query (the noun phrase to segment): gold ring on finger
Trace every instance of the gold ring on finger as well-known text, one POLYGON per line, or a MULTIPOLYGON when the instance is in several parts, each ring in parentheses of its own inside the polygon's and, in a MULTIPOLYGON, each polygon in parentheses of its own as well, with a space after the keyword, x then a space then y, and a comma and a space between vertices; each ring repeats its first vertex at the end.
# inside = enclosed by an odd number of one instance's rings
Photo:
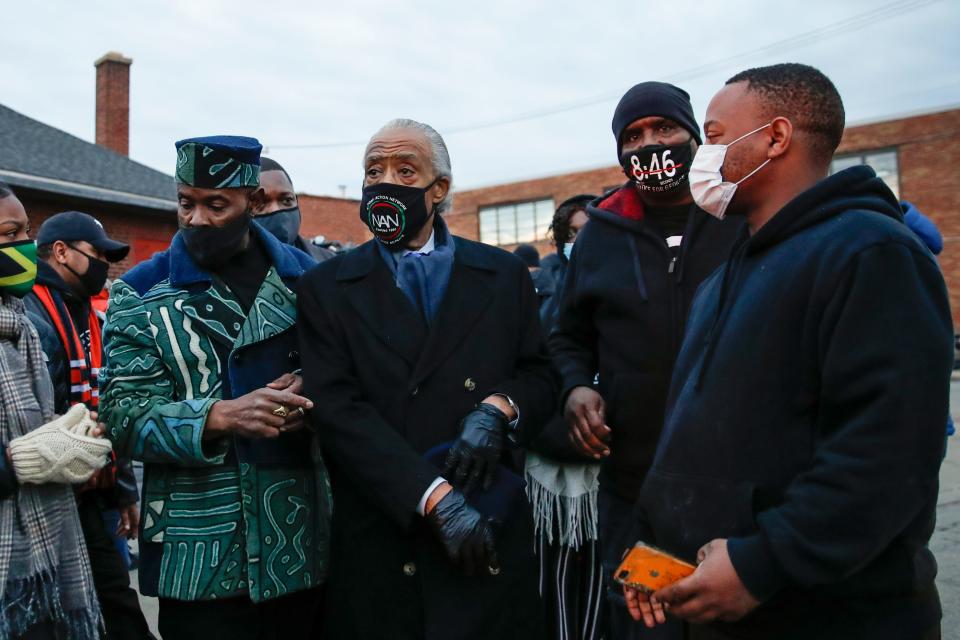
POLYGON ((289 414, 288 410, 284 405, 280 404, 277 408, 272 411, 273 415, 283 418, 287 418, 289 414))
POLYGON ((300 416, 301 418, 305 417, 305 409, 302 407, 297 407, 296 411, 300 416))

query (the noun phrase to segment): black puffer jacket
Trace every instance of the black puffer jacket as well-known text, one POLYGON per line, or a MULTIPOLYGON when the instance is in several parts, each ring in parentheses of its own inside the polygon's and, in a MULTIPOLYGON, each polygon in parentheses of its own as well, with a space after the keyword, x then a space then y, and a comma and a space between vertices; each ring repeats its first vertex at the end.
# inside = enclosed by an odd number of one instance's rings
POLYGON ((549 340, 550 351, 563 379, 563 399, 575 386, 590 386, 599 371, 599 389, 607 404, 606 420, 612 430, 611 455, 604 461, 600 487, 630 501, 634 500, 653 458, 662 425, 664 408, 673 366, 682 339, 687 310, 700 283, 726 259, 742 222, 730 219, 720 222, 692 205, 680 253, 676 260, 661 234, 644 222, 644 208, 635 189, 629 184, 588 205, 589 221, 578 236, 567 271, 561 299, 558 323, 549 340))

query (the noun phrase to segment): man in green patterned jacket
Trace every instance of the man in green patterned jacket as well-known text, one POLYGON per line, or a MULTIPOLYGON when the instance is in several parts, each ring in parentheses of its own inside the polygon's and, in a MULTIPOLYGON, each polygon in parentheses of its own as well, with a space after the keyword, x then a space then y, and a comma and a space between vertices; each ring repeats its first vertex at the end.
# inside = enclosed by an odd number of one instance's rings
POLYGON ((313 404, 302 396, 295 322, 295 281, 315 262, 307 254, 285 245, 249 221, 263 193, 259 186, 260 144, 253 138, 217 136, 177 142, 178 231, 168 250, 135 267, 113 284, 104 335, 105 364, 101 370, 101 413, 118 454, 145 462, 141 532, 140 592, 160 598, 159 630, 165 638, 271 639, 283 628, 284 638, 309 638, 328 562, 331 501, 328 478, 319 451, 302 418, 313 404))

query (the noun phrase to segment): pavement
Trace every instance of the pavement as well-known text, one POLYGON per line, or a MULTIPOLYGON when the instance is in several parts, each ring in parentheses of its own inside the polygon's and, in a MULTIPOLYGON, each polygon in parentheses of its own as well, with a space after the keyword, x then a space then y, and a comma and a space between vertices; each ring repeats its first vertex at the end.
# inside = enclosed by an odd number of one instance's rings
MULTIPOLYGON (((941 467, 940 478, 940 490, 937 509, 937 525, 930 544, 938 563, 937 585, 939 590, 944 614, 941 627, 943 640, 960 640, 960 434, 949 438, 946 457, 941 467)), ((956 425, 960 419, 960 379, 955 375, 951 385, 951 412, 956 425)))
MULTIPOLYGON (((937 525, 930 544, 939 565, 937 581, 943 608, 942 635, 943 640, 960 640, 960 433, 949 440, 946 457, 942 463, 940 475, 940 491, 937 510, 937 525)), ((159 638, 156 628, 158 608, 157 599, 140 596, 141 605, 153 632, 159 638)), ((955 424, 960 425, 960 375, 956 375, 951 385, 951 410, 955 424)), ((131 571, 131 584, 137 589, 137 571, 131 571)))

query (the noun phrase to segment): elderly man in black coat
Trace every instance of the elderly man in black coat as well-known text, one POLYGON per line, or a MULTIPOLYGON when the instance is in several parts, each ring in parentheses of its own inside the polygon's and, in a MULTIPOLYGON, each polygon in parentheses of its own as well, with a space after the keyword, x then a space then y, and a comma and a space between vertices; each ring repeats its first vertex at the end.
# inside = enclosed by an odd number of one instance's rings
POLYGON ((538 595, 531 520, 521 480, 510 468, 510 449, 533 438, 556 405, 556 383, 541 337, 536 296, 524 262, 506 252, 450 235, 440 214, 450 206, 451 165, 443 139, 430 127, 407 119, 388 122, 368 143, 364 160, 365 178, 360 214, 376 238, 315 268, 301 281, 299 299, 300 332, 305 394, 315 402, 311 417, 329 457, 336 504, 326 618, 330 638, 442 638, 542 638, 544 620, 538 595))

